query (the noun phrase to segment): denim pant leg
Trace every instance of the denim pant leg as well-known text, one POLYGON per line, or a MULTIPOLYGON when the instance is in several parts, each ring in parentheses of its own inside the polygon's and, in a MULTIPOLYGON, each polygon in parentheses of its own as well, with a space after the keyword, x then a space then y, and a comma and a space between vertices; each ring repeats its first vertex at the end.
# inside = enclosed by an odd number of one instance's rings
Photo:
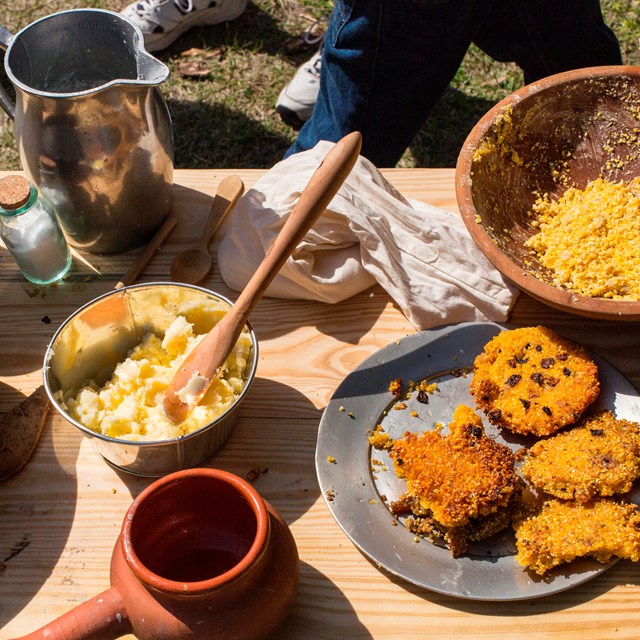
POLYGON ((474 39, 475 43, 495 60, 517 63, 523 71, 525 83, 530 83, 543 77, 566 71, 585 67, 623 64, 619 43, 614 33, 604 22, 599 0, 496 0, 489 16, 474 39))
POLYGON ((284 157, 311 148, 320 140, 336 141, 351 131, 358 130, 363 134, 362 154, 379 167, 391 167, 396 164, 453 78, 475 34, 481 26, 487 2, 483 0, 336 0, 325 42, 321 71, 320 93, 311 118, 300 131, 297 139, 284 157))

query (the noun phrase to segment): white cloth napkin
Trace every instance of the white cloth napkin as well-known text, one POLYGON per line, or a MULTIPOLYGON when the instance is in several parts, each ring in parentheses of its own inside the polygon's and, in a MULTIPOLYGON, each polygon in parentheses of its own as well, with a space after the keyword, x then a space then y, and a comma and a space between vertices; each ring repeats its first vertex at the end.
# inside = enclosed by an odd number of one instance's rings
MULTIPOLYGON (((413 326, 419 330, 444 324, 466 321, 504 321, 517 296, 517 290, 501 276, 476 246, 458 215, 418 201, 409 201, 398 192, 367 159, 360 157, 352 171, 328 207, 265 292, 269 297, 313 300, 336 303, 379 283, 394 300, 413 326)), ((311 177, 333 144, 322 140, 314 149, 291 156, 275 165, 241 198, 226 224, 218 252, 219 270, 224 281, 234 290, 242 290, 262 260, 311 177)))

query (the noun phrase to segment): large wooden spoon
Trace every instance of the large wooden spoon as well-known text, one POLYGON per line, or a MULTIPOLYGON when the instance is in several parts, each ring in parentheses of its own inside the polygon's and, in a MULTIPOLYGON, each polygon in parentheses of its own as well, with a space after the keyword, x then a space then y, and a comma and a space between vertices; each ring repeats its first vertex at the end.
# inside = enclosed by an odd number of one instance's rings
POLYGON ((195 349, 187 356, 166 390, 163 405, 167 415, 175 424, 183 421, 203 397, 234 346, 253 309, 273 279, 316 220, 324 211, 355 164, 361 147, 361 133, 353 132, 340 140, 329 152, 311 178, 276 239, 260 265, 228 312, 209 332, 195 349))
POLYGON ((177 255, 171 264, 170 275, 172 281, 190 284, 196 284, 206 277, 212 266, 212 257, 209 251, 209 245, 216 232, 245 189, 242 180, 236 176, 229 176, 220 182, 210 210, 205 231, 198 241, 190 248, 177 255))

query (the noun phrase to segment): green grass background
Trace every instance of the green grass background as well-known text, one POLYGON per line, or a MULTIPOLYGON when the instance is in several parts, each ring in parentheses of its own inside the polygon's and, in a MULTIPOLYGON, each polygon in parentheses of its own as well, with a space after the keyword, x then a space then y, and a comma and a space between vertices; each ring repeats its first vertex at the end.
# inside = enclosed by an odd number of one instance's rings
MULTIPOLYGON (((307 28, 313 20, 329 16, 332 4, 329 0, 250 0, 246 13, 231 23, 195 29, 187 33, 168 49, 156 55, 171 68, 172 75, 162 87, 173 119, 175 144, 175 164, 177 168, 268 168, 278 161, 295 137, 295 132, 281 121, 275 110, 275 102, 280 90, 310 53, 288 54, 286 43, 307 28), (192 47, 216 53, 210 57, 199 56, 211 71, 206 79, 182 78, 177 69, 186 59, 183 53, 192 47)), ((449 88, 398 165, 405 167, 453 167, 463 141, 477 120, 494 104, 522 85, 522 74, 515 65, 497 63, 472 46, 449 88)), ((0 24, 13 33, 40 17, 65 9, 91 7, 120 11, 128 2, 121 0, 8 0, 0 4, 0 24)), ((602 0, 603 14, 621 41, 624 64, 640 65, 640 0, 602 0)), ((20 168, 11 119, 0 111, 0 170, 15 170, 20 168)))

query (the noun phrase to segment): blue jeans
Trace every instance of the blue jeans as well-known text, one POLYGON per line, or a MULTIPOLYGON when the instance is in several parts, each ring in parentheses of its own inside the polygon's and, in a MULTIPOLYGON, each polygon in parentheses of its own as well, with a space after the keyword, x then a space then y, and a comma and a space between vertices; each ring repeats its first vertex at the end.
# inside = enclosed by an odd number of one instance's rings
POLYGON ((323 49, 319 97, 312 115, 284 157, 314 147, 319 140, 335 141, 356 129, 363 134, 362 154, 379 167, 391 167, 396 164, 455 75, 472 41, 495 60, 516 63, 522 68, 526 83, 563 71, 582 67, 622 64, 621 54, 616 36, 604 23, 598 0, 336 0, 323 49))

